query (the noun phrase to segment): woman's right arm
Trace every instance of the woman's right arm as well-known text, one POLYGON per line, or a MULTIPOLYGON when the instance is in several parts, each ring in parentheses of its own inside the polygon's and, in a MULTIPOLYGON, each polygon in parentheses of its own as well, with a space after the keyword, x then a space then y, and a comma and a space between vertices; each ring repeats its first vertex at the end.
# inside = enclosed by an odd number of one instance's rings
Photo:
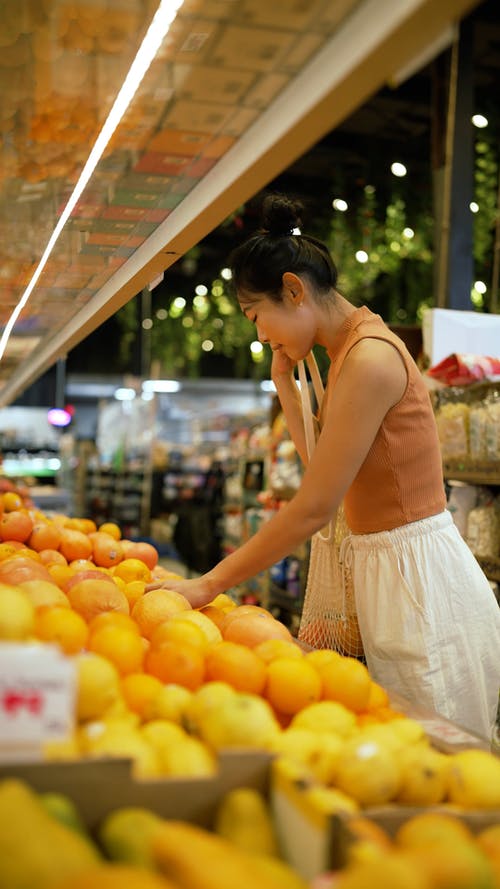
POLYGON ((294 365, 286 355, 279 351, 274 351, 271 369, 271 376, 276 388, 278 397, 285 417, 288 431, 298 453, 304 465, 308 463, 301 401, 298 387, 294 377, 294 365))

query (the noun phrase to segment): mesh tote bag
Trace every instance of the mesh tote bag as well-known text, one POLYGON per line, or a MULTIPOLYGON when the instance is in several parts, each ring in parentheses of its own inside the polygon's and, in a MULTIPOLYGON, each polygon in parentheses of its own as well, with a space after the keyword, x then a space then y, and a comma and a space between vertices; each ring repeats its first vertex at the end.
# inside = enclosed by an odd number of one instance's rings
MULTIPOLYGON (((363 658, 363 646, 357 619, 354 592, 349 562, 350 550, 348 543, 349 527, 348 529, 342 504, 326 527, 314 534, 311 540, 309 564, 304 601, 298 636, 300 641, 314 648, 326 648, 335 650, 344 655, 363 658)), ((310 458, 316 442, 312 409, 304 362, 300 361, 298 366, 303 415, 308 458, 310 458)), ((314 355, 310 353, 306 360, 310 373, 319 411, 324 395, 324 389, 314 355)))

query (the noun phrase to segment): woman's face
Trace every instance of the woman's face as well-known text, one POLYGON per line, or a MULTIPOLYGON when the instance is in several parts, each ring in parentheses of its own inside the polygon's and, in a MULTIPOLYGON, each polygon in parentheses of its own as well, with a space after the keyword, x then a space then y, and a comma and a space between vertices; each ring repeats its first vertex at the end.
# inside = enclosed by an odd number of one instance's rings
POLYGON ((310 303, 305 299, 296 300, 293 295, 285 293, 282 300, 278 302, 272 300, 264 294, 256 299, 253 293, 251 302, 245 300, 244 296, 240 294, 240 304, 243 312, 247 318, 255 324, 259 341, 264 344, 269 344, 273 351, 281 351, 293 361, 301 360, 310 352, 315 340, 316 323, 312 313, 308 307, 310 303))

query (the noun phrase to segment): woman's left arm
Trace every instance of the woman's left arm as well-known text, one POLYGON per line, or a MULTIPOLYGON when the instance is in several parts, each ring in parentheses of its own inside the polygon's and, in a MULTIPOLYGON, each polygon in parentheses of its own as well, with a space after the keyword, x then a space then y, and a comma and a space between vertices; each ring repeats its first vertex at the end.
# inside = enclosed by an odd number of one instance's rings
POLYGON ((211 601, 217 594, 241 583, 274 564, 327 524, 356 476, 368 453, 385 415, 403 395, 407 382, 405 367, 396 349, 382 340, 366 340, 356 345, 346 357, 333 394, 328 403, 323 427, 311 459, 305 471, 300 488, 291 501, 284 506, 246 542, 200 578, 169 583, 169 587, 185 595, 194 607, 199 607, 211 601))

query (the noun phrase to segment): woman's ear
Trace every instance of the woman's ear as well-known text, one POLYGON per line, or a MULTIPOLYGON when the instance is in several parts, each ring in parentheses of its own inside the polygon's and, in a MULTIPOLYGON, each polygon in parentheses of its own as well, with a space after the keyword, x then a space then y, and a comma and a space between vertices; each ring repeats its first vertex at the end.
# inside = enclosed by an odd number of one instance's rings
POLYGON ((285 272, 282 277, 283 289, 283 295, 288 297, 295 305, 300 305, 304 298, 304 286, 300 277, 291 272, 285 272))

